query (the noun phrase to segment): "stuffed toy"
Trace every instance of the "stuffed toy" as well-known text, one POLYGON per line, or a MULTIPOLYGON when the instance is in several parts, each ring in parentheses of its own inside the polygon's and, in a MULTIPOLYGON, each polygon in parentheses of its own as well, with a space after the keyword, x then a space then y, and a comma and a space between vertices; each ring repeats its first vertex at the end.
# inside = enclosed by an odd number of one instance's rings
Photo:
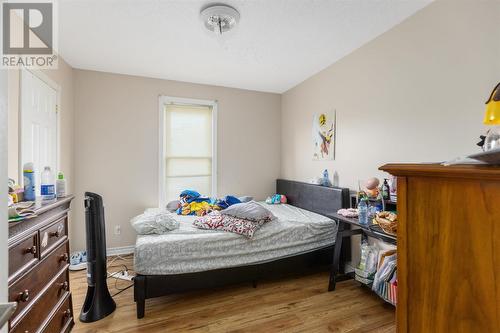
POLYGON ((266 203, 269 204, 282 204, 287 203, 287 199, 285 195, 277 194, 276 194, 271 197, 269 197, 266 199, 266 203))
POLYGON ((369 197, 374 198, 378 197, 379 193, 380 180, 374 177, 367 180, 364 185, 364 191, 369 197))

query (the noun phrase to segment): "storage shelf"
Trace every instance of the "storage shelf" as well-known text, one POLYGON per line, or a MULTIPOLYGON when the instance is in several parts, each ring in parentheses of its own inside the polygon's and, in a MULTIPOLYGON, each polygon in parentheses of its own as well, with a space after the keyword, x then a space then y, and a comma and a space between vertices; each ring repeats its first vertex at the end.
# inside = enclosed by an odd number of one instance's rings
POLYGON ((371 225, 367 226, 360 224, 358 218, 349 218, 335 213, 330 216, 329 217, 337 221, 343 222, 359 228, 367 235, 387 242, 395 245, 397 241, 397 236, 392 235, 384 232, 379 226, 375 225, 371 225))

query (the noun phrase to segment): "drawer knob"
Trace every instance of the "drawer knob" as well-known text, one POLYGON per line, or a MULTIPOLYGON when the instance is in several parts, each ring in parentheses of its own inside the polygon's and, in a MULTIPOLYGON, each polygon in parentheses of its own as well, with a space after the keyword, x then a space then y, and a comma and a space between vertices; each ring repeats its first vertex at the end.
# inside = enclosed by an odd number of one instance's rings
POLYGON ((57 230, 49 233, 50 238, 51 237, 54 237, 59 238, 63 233, 64 228, 62 224, 60 224, 57 226, 57 230))
POLYGON ((62 283, 61 284, 61 289, 65 291, 68 291, 69 289, 69 285, 67 281, 66 281, 62 283))
POLYGON ((71 317, 71 311, 72 310, 68 309, 64 311, 64 317, 67 318, 71 317))
POLYGON ((32 246, 32 247, 26 249, 25 252, 25 253, 29 254, 28 253, 35 255, 36 255, 37 251, 37 250, 36 246, 32 246))
POLYGON ((67 262, 69 260, 69 256, 68 253, 64 253, 64 254, 60 256, 60 261, 67 262))
POLYGON ((23 302, 27 302, 29 299, 29 292, 28 290, 24 290, 24 291, 19 293, 18 298, 18 303, 19 301, 23 302))

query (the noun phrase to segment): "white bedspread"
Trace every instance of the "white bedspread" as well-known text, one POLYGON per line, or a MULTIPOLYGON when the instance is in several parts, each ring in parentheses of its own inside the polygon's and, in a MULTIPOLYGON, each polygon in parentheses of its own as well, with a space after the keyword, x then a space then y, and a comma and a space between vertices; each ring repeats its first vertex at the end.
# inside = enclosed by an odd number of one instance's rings
POLYGON ((260 263, 286 257, 308 252, 334 244, 337 230, 337 224, 329 218, 289 205, 269 205, 261 203, 278 218, 266 224, 257 231, 252 239, 228 232, 198 229, 191 225, 195 216, 178 216, 180 228, 161 235, 139 235, 136 242, 135 253, 135 272, 146 275, 164 275, 188 273, 260 263))

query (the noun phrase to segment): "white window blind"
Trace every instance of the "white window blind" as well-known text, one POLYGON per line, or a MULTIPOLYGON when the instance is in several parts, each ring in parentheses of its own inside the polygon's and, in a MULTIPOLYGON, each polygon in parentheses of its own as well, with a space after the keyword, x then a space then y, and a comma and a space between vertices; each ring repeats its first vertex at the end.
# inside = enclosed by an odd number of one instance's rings
POLYGON ((193 189, 207 196, 213 195, 213 148, 213 130, 212 126, 213 110, 211 106, 207 106, 172 104, 167 104, 165 108, 164 135, 164 182, 165 198, 167 202, 178 199, 180 192, 186 189, 193 189))

